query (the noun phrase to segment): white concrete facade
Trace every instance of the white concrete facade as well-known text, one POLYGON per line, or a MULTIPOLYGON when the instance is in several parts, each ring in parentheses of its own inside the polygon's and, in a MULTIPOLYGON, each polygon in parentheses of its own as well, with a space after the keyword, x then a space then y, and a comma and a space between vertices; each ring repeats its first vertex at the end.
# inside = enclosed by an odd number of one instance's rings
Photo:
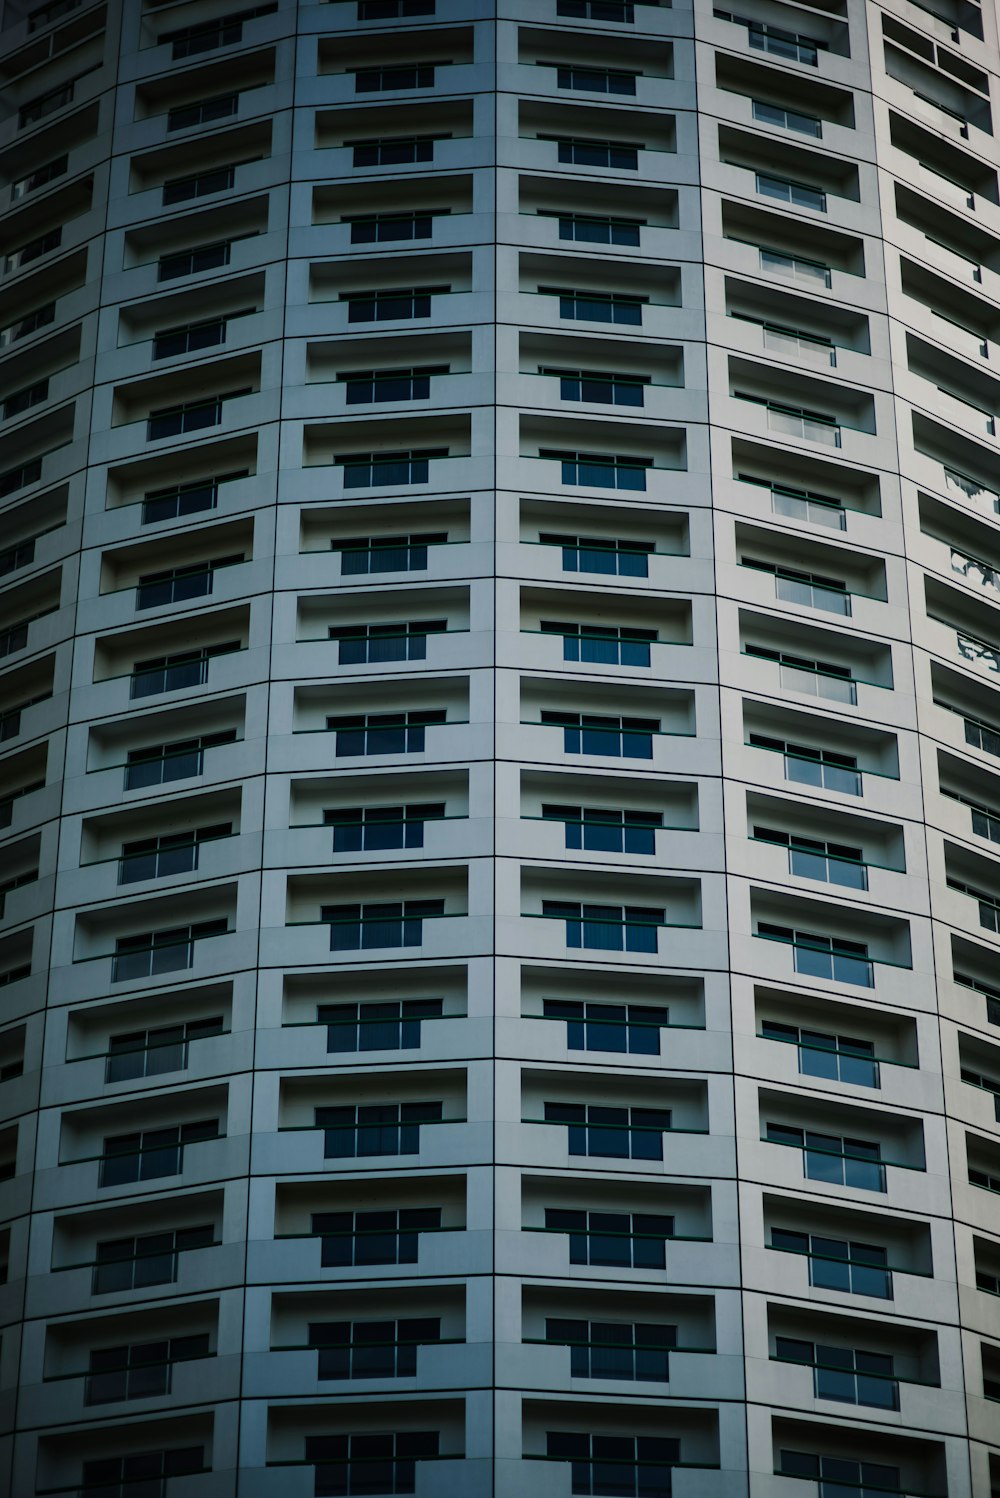
POLYGON ((423 1498, 874 1498, 995 1498, 1000 1490, 1000 349, 1000 48, 993 9, 970 0, 742 0, 735 11, 700 0, 329 0, 5 3, 0 47, 0 1488, 19 1498, 287 1498, 414 1493, 423 1498))

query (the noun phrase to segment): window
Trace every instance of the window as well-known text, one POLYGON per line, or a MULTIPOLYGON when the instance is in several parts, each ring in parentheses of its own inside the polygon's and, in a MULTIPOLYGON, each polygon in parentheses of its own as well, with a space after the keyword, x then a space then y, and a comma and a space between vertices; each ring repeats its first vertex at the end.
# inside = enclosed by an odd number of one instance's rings
POLYGON ((892 1466, 849 1458, 781 1450, 780 1455, 780 1471, 783 1475, 819 1482, 819 1498, 845 1498, 848 1492, 852 1498, 883 1498, 887 1494, 900 1493, 900 1470, 892 1466))
POLYGON ((248 477, 247 471, 239 471, 202 480, 147 492, 142 503, 142 525, 174 519, 216 508, 218 504, 220 486, 225 483, 248 477))
POLYGON ((188 968, 193 965, 195 944, 197 940, 227 933, 227 922, 224 918, 118 938, 112 961, 112 982, 130 981, 188 968))
POLYGON ((319 1323, 310 1323, 308 1333, 309 1346, 318 1349, 318 1378, 331 1380, 374 1378, 413 1377, 417 1372, 417 1348, 424 1344, 440 1342, 440 1318, 407 1318, 398 1320, 319 1323))
POLYGON ((80 1491, 94 1498, 162 1498, 167 1491, 166 1484, 170 1478, 205 1472, 204 1447, 196 1446, 83 1460, 80 1491))
POLYGON ((233 241, 225 240, 162 256, 158 263, 158 280, 163 281, 229 266, 233 241))
POLYGON ((417 1263, 418 1259, 418 1239, 421 1232, 441 1230, 441 1208, 420 1207, 371 1211, 349 1211, 313 1214, 311 1232, 321 1239, 321 1263, 324 1268, 383 1264, 417 1263))
POLYGON ((539 374, 560 378, 560 399, 640 407, 644 406, 644 387, 651 382, 648 377, 626 375, 613 372, 589 371, 578 371, 542 366, 539 374))
POLYGON ((16 652, 26 647, 28 639, 28 623, 22 623, 0 631, 0 658, 16 652))
POLYGON ((665 1242, 674 1235, 674 1217, 655 1214, 545 1208, 545 1231, 569 1234, 569 1259, 571 1264, 666 1270, 665 1242))
POLYGON ((868 888, 867 869, 861 848, 807 837, 761 826, 754 826, 753 839, 787 847, 789 854, 789 871, 794 875, 862 890, 868 888))
POLYGON ((338 642, 338 658, 340 664, 356 664, 406 660, 422 660, 427 657, 427 635, 447 632, 447 621, 441 619, 414 622, 342 626, 330 626, 329 638, 338 642))
POLYGON ((239 93, 231 92, 198 101, 194 103, 169 108, 167 116, 167 132, 191 127, 231 117, 238 112, 239 93))
POLYGON ((0 827, 10 826, 13 818, 13 810, 15 801, 45 787, 44 777, 18 787, 0 800, 0 827))
POLYGON ((540 714, 542 724, 563 727, 564 752, 577 754, 581 753, 601 756, 652 759, 652 734, 659 731, 659 720, 627 716, 623 717, 578 713, 544 711, 540 714))
POLYGON ((819 441, 839 447, 841 443, 840 422, 830 414, 806 408, 797 407, 735 389, 733 397, 766 408, 768 427, 784 435, 807 440, 819 441))
POLYGON ((235 165, 230 165, 191 176, 171 180, 163 184, 162 193, 162 202, 164 206, 192 200, 196 198, 231 189, 235 183, 235 165))
POLYGON ((653 855, 655 851, 655 829, 662 827, 662 814, 628 810, 618 811, 602 808, 542 804, 542 818, 565 822, 566 848, 653 855))
POLYGON ((352 163, 355 168, 427 162, 434 160, 434 145, 436 141, 452 138, 449 135, 398 136, 379 138, 366 138, 344 143, 352 147, 352 163))
POLYGON ((654 1055, 660 1054, 660 1029, 669 1025, 669 1012, 665 1007, 645 1005, 604 1003, 594 1001, 546 999, 542 1000, 545 1019, 565 1020, 567 1031, 567 1048, 577 1050, 654 1055))
POLYGON ((798 1065, 801 1073, 860 1086, 880 1087, 880 1067, 874 1056, 874 1045, 869 1041, 812 1030, 772 1021, 764 1020, 761 1029, 763 1038, 798 1046, 798 1065))
POLYGON ((18 128, 22 129, 33 124, 55 112, 73 100, 76 78, 37 96, 21 107, 18 117, 18 128))
MULTIPOLYGON (((604 22, 635 23, 635 10, 633 0, 557 0, 556 15, 604 22)), ((646 0, 646 3, 659 3, 659 0, 646 0)))
POLYGON ((375 20, 420 15, 433 15, 435 11, 435 0, 357 0, 357 15, 359 20, 375 20))
POLYGON ((166 834, 125 842, 119 860, 118 883, 123 884, 190 872, 198 867, 200 843, 232 836, 232 823, 209 825, 182 833, 166 834))
POLYGON ((814 66, 818 65, 818 50, 827 47, 825 43, 770 24, 761 22, 716 8, 713 12, 714 18, 747 27, 749 46, 786 60, 790 60, 814 66))
POLYGON ((390 1156, 413 1155, 420 1153, 420 1124, 441 1122, 442 1106, 441 1102, 408 1102, 364 1105, 343 1105, 315 1108, 316 1127, 324 1129, 324 1158, 359 1158, 369 1156, 390 1156))
POLYGON ((109 1038, 104 1081, 110 1083, 161 1075, 187 1068, 189 1045, 193 1041, 224 1033, 222 1016, 215 1016, 148 1029, 120 1033, 109 1038))
POLYGON ((350 1053, 370 1050, 415 1049, 421 1046, 421 1024, 423 1020, 441 1018, 443 1010, 442 1000, 437 998, 422 998, 329 1005, 320 1005, 317 1016, 318 1022, 327 1024, 327 1053, 350 1053))
POLYGON ((24 244, 16 250, 4 255, 0 273, 7 274, 19 269, 59 246, 62 241, 62 228, 59 227, 24 244))
POLYGON ((748 739, 750 745, 783 754, 785 779, 846 794, 862 795, 862 775, 857 769, 856 757, 835 751, 782 741, 765 735, 751 732, 748 739))
POLYGON ((596 626, 581 625, 567 622, 541 620, 540 632, 558 634, 563 636, 563 660, 575 662, 644 667, 650 666, 650 643, 657 640, 657 631, 632 627, 596 626))
POLYGON ((445 723, 447 718, 446 710, 414 711, 391 712, 382 714, 360 714, 328 717, 326 727, 336 734, 335 751, 337 757, 368 755, 415 753, 425 752, 425 727, 445 723))
POLYGON ((658 948, 658 927, 664 924, 664 912, 662 908, 611 905, 545 900, 542 913, 546 917, 565 920, 567 947, 615 951, 656 952, 658 948))
POLYGON ((423 920, 443 916, 445 902, 441 898, 387 902, 322 906, 321 919, 331 925, 330 950, 340 951, 387 947, 420 946, 423 940, 423 920))
POLYGON ((971 813, 970 818, 972 830, 975 834, 995 842, 1000 842, 1000 812, 942 788, 942 793, 968 807, 971 813))
POLYGON ((662 1324, 622 1323, 556 1318, 546 1318, 545 1343, 570 1346, 570 1376, 583 1378, 656 1381, 665 1383, 669 1381, 669 1348, 676 1346, 676 1327, 662 1324))
POLYGON ((559 461, 561 465, 561 483, 569 485, 595 486, 627 490, 645 491, 647 471, 653 467, 652 459, 611 454, 570 452, 560 450, 540 449, 540 458, 559 461))
POLYGON ((968 1177, 969 1183, 992 1192, 1000 1192, 1000 1174, 994 1174, 989 1171, 969 1166, 968 1177))
POLYGON ((965 731, 965 743, 996 756, 1000 756, 1000 731, 983 721, 963 715, 965 731))
POLYGON ((335 459, 335 463, 342 468, 344 489, 349 488, 422 484, 429 482, 429 460, 448 457, 448 448, 391 452, 345 454, 335 459))
POLYGON ((807 332, 799 328, 734 311, 731 316, 759 329, 764 348, 795 357, 803 356, 814 361, 818 355, 820 361, 833 367, 837 362, 836 347, 829 337, 807 332))
POLYGON ((568 1151, 570 1155, 630 1159, 663 1160, 663 1132, 671 1129, 671 1111, 667 1109, 632 1107, 615 1107, 557 1102, 545 1102, 544 1109, 544 1122, 568 1125, 568 1151))
POLYGON ((10 189, 10 200, 12 204, 51 181, 66 173, 68 166, 68 156, 64 154, 38 167, 23 178, 13 182, 10 189))
POLYGON ((410 320, 430 317, 433 295, 447 295, 452 289, 447 284, 411 288, 376 289, 371 291, 361 291, 342 294, 341 299, 347 303, 348 323, 391 320, 410 320))
POLYGON ((209 1338, 206 1333, 90 1351, 88 1371, 85 1382, 84 1403, 90 1405, 150 1397, 170 1392, 173 1363, 209 1357, 209 1338))
POLYGON ((557 155, 560 163, 581 166, 591 166, 614 170, 638 170, 639 145, 615 141, 584 138, 578 139, 540 136, 539 139, 556 142, 557 146, 557 155))
POLYGON ((215 733, 162 745, 148 746, 128 752, 125 768, 125 790, 144 788, 202 774, 204 767, 204 754, 206 749, 236 741, 236 730, 226 730, 215 733))
POLYGON ((44 326, 51 324, 55 318, 55 302, 50 302, 10 324, 0 330, 0 349, 4 348, 44 326))
POLYGON ((986 999, 987 1015, 987 1022, 1000 1025, 1000 989, 955 970, 954 975, 955 982, 960 985, 971 989, 983 995, 986 999))
POLYGON ((371 214, 345 217, 343 222, 349 225, 351 244, 415 240, 431 238, 433 234, 434 217, 447 215, 451 212, 447 207, 421 212, 371 214))
POLYGON ((538 294, 558 296, 560 318, 568 320, 581 320, 637 326, 642 325, 642 308, 649 303, 646 297, 606 293, 596 290, 579 290, 540 286, 538 294))
POLYGON ((814 1387, 816 1397, 854 1404, 893 1410, 899 1409, 898 1383, 893 1376, 893 1359, 890 1355, 813 1343, 780 1336, 775 1338, 775 1360, 807 1364, 814 1368, 814 1387))
POLYGON ((950 876, 945 880, 948 887, 963 893, 977 901, 979 923, 982 928, 1000 934, 1000 901, 994 895, 950 876))
POLYGON ((36 538, 33 537, 27 540, 0 552, 0 578, 31 564, 34 559, 36 538))
POLYGON ((867 944, 761 921, 759 921, 757 934, 765 939, 793 945, 795 970, 809 976, 868 987, 874 986, 874 977, 867 944))
POLYGON ((424 843, 424 822, 445 817, 445 803, 414 803, 409 805, 343 808, 324 811, 324 824, 334 827, 333 852, 341 852, 411 847, 422 847, 424 843))
POLYGON ((885 1167, 880 1158, 880 1145, 876 1142, 834 1136, 789 1126, 769 1123, 766 1130, 766 1141, 802 1150, 805 1176, 810 1179, 847 1187, 882 1192, 886 1190, 885 1167))
POLYGON ((230 391, 208 399, 200 399, 152 411, 147 421, 146 441, 159 439, 202 430, 222 422, 224 402, 252 393, 249 389, 230 391))
POLYGON ((171 41, 173 60, 196 55, 225 46, 238 44, 243 39, 243 26, 246 21, 276 12, 279 7, 274 3, 265 3, 212 20, 172 30, 161 35, 160 41, 171 41))
POLYGON ((447 532, 419 532, 410 534, 351 538, 331 543, 332 548, 339 551, 342 575, 360 575, 386 572, 427 570, 428 562, 428 547, 447 544, 447 532))
POLYGON ((771 1247, 776 1250, 800 1254, 809 1257, 809 1283, 820 1288, 887 1299, 892 1296, 892 1277, 887 1265, 887 1253, 883 1247, 847 1241, 780 1228, 771 1228, 771 1247))
POLYGON ((676 1439, 663 1437, 550 1432, 546 1433, 547 1457, 571 1463, 571 1490, 572 1494, 611 1495, 615 1498, 671 1498, 671 1465, 680 1461, 680 1443, 676 1439))
POLYGON ((185 354, 221 344, 226 340, 227 318, 220 317, 210 320, 173 327, 156 333, 153 342, 153 360, 185 354))
POLYGON ((346 385, 345 398, 347 404, 406 401, 430 398, 430 378, 450 373, 447 365, 429 365, 412 368, 360 370, 338 376, 338 383, 346 385))
POLYGON ((832 662, 804 657, 793 653, 755 644, 747 644, 744 652, 749 656, 779 663, 781 684, 787 689, 857 705, 857 684, 852 678, 850 669, 832 662))
POLYGON ((375 1494, 383 1495, 415 1492, 415 1465, 417 1461, 437 1457, 439 1448, 439 1436, 437 1431, 405 1431, 395 1433, 306 1436, 306 1462, 315 1462, 315 1498, 352 1498, 356 1495, 375 1494))
POLYGON ((348 73, 354 74, 355 92, 367 92, 390 91, 435 87, 435 68, 448 65, 443 61, 430 62, 371 68, 348 68, 348 73))
POLYGON ((213 592, 214 574, 216 570, 241 563, 245 558, 241 555, 231 555, 189 565, 170 568, 141 575, 136 591, 136 610, 167 605, 209 595, 213 592))
POLYGON ((636 80, 639 74, 630 71, 602 68, 591 68, 576 64, 557 67, 557 87, 564 89, 632 96, 636 95, 636 80))
POLYGON ((116 1293, 176 1282, 178 1273, 178 1257, 180 1253, 215 1245, 212 1225, 190 1227, 101 1242, 96 1245, 92 1285, 92 1294, 116 1293))
POLYGON ((185 1146, 219 1137, 219 1119, 207 1119, 164 1128, 132 1132, 105 1138, 100 1163, 99 1187, 103 1188, 180 1174, 183 1168, 185 1146))
POLYGON ((759 245, 759 251, 761 270, 815 286, 817 283, 829 289, 832 285, 832 270, 825 263, 759 245))
POLYGON ((765 101, 752 100, 753 119, 762 123, 799 132, 818 138, 822 136, 822 124, 819 118, 788 109, 765 101))
POLYGON ((648 577, 648 558, 655 553, 655 543, 630 540, 623 541, 612 538, 575 536, 542 532, 539 538, 542 545, 560 547, 562 552, 562 567, 564 571, 639 577, 648 577))
POLYGON ((794 206, 803 207, 825 212, 827 208, 827 197, 825 192, 805 184, 758 171, 755 174, 756 190, 760 194, 794 206))
POLYGON ((42 473, 42 463, 40 457, 0 473, 0 497, 4 497, 39 480, 42 473))
POLYGON ((828 576, 786 567, 756 558, 742 557, 740 566, 772 575, 775 579, 775 595, 780 600, 850 616, 852 612, 851 597, 843 580, 828 576))
POLYGON ((977 1072, 967 1066, 961 1066, 960 1073, 962 1080, 969 1085, 979 1088, 992 1094, 998 1119, 1000 1121, 1000 1080, 994 1077, 977 1072))
POLYGON ((186 651, 135 662, 130 681, 130 697, 134 699, 203 685, 208 681, 210 659, 240 650, 239 641, 231 641, 223 644, 208 646, 196 651, 186 651))
POLYGON ((558 234, 560 239, 589 243, 608 244, 636 247, 640 246, 640 233, 644 220, 638 220, 568 213, 543 213, 539 216, 558 217, 558 234))
POLYGON ((19 390, 8 396, 2 403, 2 419, 8 419, 16 415, 20 414, 45 401, 48 397, 49 381, 45 378, 19 390))

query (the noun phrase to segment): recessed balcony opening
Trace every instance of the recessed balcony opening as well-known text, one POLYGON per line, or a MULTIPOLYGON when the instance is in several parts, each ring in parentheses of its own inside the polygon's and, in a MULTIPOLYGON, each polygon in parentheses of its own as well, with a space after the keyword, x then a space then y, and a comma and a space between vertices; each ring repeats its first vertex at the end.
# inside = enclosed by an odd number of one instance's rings
POLYGON ((161 187, 164 206, 188 202, 239 184, 241 167, 271 157, 273 126, 268 120, 229 129, 196 139, 182 140, 132 156, 130 166, 130 192, 135 193, 161 187))
POLYGON ((177 520, 190 524, 212 516, 212 511, 240 509, 254 489, 247 481, 257 473, 257 435, 247 434, 217 441, 204 441, 194 445, 180 445, 151 457, 115 464, 108 469, 107 502, 109 509, 130 505, 142 506, 139 512, 141 525, 177 520))
POLYGON ((861 239, 823 225, 725 199, 722 206, 723 237, 757 249, 760 272, 782 283, 794 282, 802 292, 816 293, 832 287, 834 275, 865 276, 864 244, 861 239))
POLYGON ((746 668, 762 681, 778 682, 784 693, 816 699, 816 706, 838 704, 854 706, 867 695, 866 688, 892 690, 893 678, 891 648, 874 644, 860 637, 818 627, 797 618, 793 627, 778 616, 741 609, 739 613, 740 649, 746 668))
POLYGON ((455 963, 446 966, 393 964, 392 968, 339 968, 335 983, 322 973, 288 973, 283 982, 281 1026, 294 1032, 289 1043, 295 1045, 296 1065, 309 1066, 317 1051, 363 1062, 373 1059, 373 1053, 401 1060, 448 1057, 466 1023, 468 1004, 468 974, 464 965, 455 963))
POLYGON ((672 1041, 671 1028, 701 1030, 705 1024, 705 995, 702 981, 693 977, 659 976, 626 970, 596 973, 584 964, 575 968, 568 964, 553 968, 526 964, 521 967, 521 999, 523 1016, 551 1023, 553 1032, 561 1032, 569 1052, 594 1051, 596 1060, 617 1054, 653 1057, 670 1055, 672 1041))
POLYGON ((447 61, 450 65, 473 62, 474 30, 470 27, 452 27, 429 32, 420 30, 408 31, 394 29, 388 33, 368 36, 358 34, 348 37, 320 37, 318 47, 318 70, 320 75, 361 74, 383 67, 392 69, 403 67, 412 62, 447 61))
POLYGON ((172 280, 201 271, 223 269, 232 263, 232 256, 239 242, 267 233, 269 205, 267 196, 251 198, 241 197, 231 202, 131 228, 125 234, 124 266, 126 270, 145 265, 156 266, 159 280, 172 280), (218 247, 220 253, 201 262, 196 258, 186 266, 181 261, 211 247, 218 247))
MULTIPOLYGON (((881 1089, 885 1067, 901 1067, 914 1070, 919 1066, 916 1023, 880 1014, 838 997, 803 996, 780 988, 754 985, 756 1034, 764 1042, 775 1065, 798 1072, 805 1085, 816 1085, 812 1078, 859 1087, 881 1089), (768 1050, 771 1046, 786 1046, 786 1050, 768 1050)), ((889 1071, 884 1080, 899 1079, 899 1074, 889 1071)))
POLYGON ((309 270, 309 302, 343 302, 346 324, 423 321, 433 315, 436 320, 447 316, 447 297, 472 290, 472 256, 468 253, 444 251, 433 255, 408 254, 403 259, 389 255, 373 259, 313 262, 309 270))
POLYGON ((876 1431, 859 1428, 859 1421, 852 1417, 849 1424, 832 1424, 828 1418, 820 1422, 774 1414, 771 1424, 775 1472, 809 1482, 858 1483, 875 1482, 903 1493, 909 1487, 933 1486, 927 1491, 944 1491, 946 1486, 946 1447, 944 1442, 901 1435, 881 1427, 876 1431))
POLYGON ((466 1357, 466 1286, 445 1284, 438 1286, 410 1286, 403 1290, 383 1289, 275 1294, 271 1307, 271 1352, 312 1364, 317 1379, 335 1392, 361 1392, 378 1386, 371 1381, 425 1377, 436 1384, 456 1355, 466 1357))
MULTIPOLYGON (((854 129, 855 117, 853 96, 847 91, 824 83, 814 77, 804 78, 788 70, 719 51, 715 59, 715 81, 718 88, 753 100, 752 117, 755 123, 773 128, 789 130, 791 139, 822 137, 824 123, 854 129)), ((775 61, 780 62, 780 54, 775 54, 775 61)))
POLYGON ((806 806, 802 802, 747 792, 747 837, 755 846, 748 852, 752 862, 763 861, 779 877, 784 874, 833 886, 828 892, 836 895, 842 889, 864 891, 880 884, 882 874, 906 873, 903 827, 899 825, 843 812, 806 806))
POLYGON ((266 47, 255 50, 240 52, 237 67, 233 59, 219 60, 197 67, 139 83, 136 89, 136 119, 152 118, 177 111, 201 101, 225 95, 235 84, 241 94, 273 83, 275 76, 275 48, 266 47))

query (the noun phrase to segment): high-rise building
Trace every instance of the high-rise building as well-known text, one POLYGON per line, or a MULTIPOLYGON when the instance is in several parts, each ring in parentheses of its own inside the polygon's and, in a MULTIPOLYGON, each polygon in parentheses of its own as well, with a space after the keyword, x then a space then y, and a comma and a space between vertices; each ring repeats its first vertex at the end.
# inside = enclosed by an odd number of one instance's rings
POLYGON ((993 9, 970 0, 695 0, 269 0, 5 0, 0 52, 0 1485, 15 1498, 571 1498, 994 1498, 1000 1491, 1000 705, 1000 48, 993 9))

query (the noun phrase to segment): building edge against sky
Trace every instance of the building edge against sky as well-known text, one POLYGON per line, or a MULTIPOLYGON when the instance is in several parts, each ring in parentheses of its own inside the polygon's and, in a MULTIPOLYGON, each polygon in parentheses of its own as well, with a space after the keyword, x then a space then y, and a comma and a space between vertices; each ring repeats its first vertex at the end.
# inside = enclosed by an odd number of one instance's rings
POLYGON ((266 1498, 413 1493, 423 1498, 875 1498, 994 1498, 1000 1490, 1000 321, 999 50, 994 9, 966 0, 740 0, 739 9, 612 0, 289 0, 7 4, 0 40, 0 1478, 15 1498, 266 1498))

